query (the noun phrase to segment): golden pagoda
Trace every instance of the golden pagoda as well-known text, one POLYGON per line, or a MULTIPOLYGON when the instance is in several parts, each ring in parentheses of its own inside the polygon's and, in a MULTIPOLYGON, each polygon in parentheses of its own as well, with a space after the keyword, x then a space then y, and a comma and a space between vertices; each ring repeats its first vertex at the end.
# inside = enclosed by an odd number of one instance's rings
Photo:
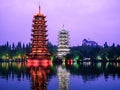
POLYGON ((32 35, 31 42, 32 40, 31 47, 31 51, 29 55, 29 59, 38 59, 36 60, 50 59, 50 55, 47 48, 47 43, 48 41, 47 36, 49 35, 46 34, 48 30, 46 30, 47 25, 46 24, 47 21, 45 20, 46 16, 41 13, 40 6, 39 7, 39 12, 33 16, 33 23, 32 28, 33 26, 31 37, 32 35))

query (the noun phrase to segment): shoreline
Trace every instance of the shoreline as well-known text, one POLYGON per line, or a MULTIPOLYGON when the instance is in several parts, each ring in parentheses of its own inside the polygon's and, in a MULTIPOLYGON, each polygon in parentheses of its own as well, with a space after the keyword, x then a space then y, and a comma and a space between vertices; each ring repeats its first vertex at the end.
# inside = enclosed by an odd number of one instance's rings
MULTIPOLYGON (((81 63, 86 62, 99 63, 99 62, 104 63, 110 62, 115 63, 120 63, 120 60, 108 60, 110 61, 106 60, 78 60, 74 61, 76 60, 71 60, 73 64, 74 63, 81 63)), ((27 59, 23 59, 15 60, 4 60, 0 59, 0 63, 5 62, 27 62, 27 59)), ((58 64, 63 63, 62 59, 55 59, 51 62, 54 63, 60 63, 58 64)), ((70 60, 65 60, 65 63, 69 61, 70 60)))

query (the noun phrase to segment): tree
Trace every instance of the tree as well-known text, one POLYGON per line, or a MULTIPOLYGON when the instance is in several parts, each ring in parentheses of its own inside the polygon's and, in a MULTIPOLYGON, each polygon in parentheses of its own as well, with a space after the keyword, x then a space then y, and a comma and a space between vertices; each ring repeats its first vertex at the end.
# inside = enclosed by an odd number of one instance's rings
POLYGON ((108 46, 107 42, 105 42, 104 47, 104 48, 108 48, 108 46))

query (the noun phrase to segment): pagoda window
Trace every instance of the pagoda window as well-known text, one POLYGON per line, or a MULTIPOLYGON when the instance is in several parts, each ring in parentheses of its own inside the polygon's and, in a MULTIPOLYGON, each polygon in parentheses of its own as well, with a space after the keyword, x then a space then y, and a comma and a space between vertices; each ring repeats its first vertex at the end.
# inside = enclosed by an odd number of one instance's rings
POLYGON ((35 52, 37 51, 33 51, 31 52, 35 52))
POLYGON ((36 51, 39 52, 43 52, 40 50, 36 51))
POLYGON ((43 27, 41 26, 37 27, 40 29, 43 27))
POLYGON ((42 20, 42 18, 40 17, 37 19, 42 20))

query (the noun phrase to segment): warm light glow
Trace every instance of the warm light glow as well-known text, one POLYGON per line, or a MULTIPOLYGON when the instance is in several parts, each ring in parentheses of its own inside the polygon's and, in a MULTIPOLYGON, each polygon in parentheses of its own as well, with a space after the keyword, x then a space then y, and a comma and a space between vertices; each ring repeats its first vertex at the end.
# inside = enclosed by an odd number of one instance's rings
POLYGON ((68 60, 67 61, 68 66, 69 65, 73 65, 73 61, 74 60, 70 59, 68 60))
POLYGON ((31 59, 26 60, 29 61, 27 63, 28 67, 34 66, 35 67, 41 66, 45 68, 53 66, 52 65, 52 61, 50 60, 42 59, 44 60, 31 59))
MULTIPOLYGON (((45 34, 47 33, 46 27, 47 27, 45 18, 47 17, 42 14, 41 13, 40 8, 39 6, 39 11, 35 16, 34 14, 33 21, 32 28, 33 26, 32 31, 31 37, 32 36, 31 40, 32 42, 31 47, 32 45, 31 51, 29 55, 29 59, 33 59, 34 58, 39 60, 39 61, 37 64, 35 59, 33 62, 36 67, 39 62, 43 63, 40 61, 44 61, 40 59, 45 59, 45 56, 48 60, 48 56, 50 60, 50 56, 48 55, 50 55, 47 48, 47 44, 46 44, 48 40, 47 37, 49 35, 45 34)), ((46 63, 45 61, 44 63, 46 63)), ((46 64, 45 65, 46 67, 46 64)))

